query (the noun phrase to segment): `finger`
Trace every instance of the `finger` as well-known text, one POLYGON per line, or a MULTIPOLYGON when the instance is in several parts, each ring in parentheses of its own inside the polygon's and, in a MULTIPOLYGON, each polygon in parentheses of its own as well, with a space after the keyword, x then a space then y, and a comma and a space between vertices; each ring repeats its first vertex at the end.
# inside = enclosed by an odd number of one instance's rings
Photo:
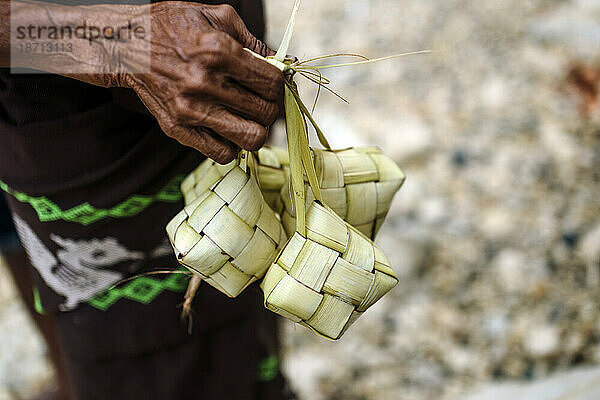
MULTIPOLYGON (((264 126, 270 126, 278 116, 281 102, 265 100, 254 92, 238 84, 228 76, 212 67, 216 64, 210 64, 210 69, 206 67, 190 68, 183 71, 174 71, 170 68, 157 64, 154 69, 158 76, 146 83, 150 92, 166 94, 170 101, 166 101, 163 106, 176 120, 179 113, 198 105, 190 105, 189 98, 194 98, 204 101, 212 100, 241 115, 264 126), (165 76, 178 80, 184 83, 179 85, 180 94, 187 96, 174 95, 170 96, 167 88, 172 84, 165 76)), ((196 55, 201 57, 205 54, 198 49, 196 55)), ((220 33, 220 36, 228 37, 225 33, 220 33)), ((227 54, 222 57, 232 58, 227 54)))
POLYGON ((220 136, 225 138, 246 150, 253 151, 259 150, 266 142, 268 135, 267 129, 263 126, 253 121, 248 120, 232 113, 222 106, 204 104, 200 102, 196 102, 178 113, 183 123, 189 125, 205 127, 210 129, 220 136))
POLYGON ((216 31, 202 35, 197 46, 192 49, 188 50, 188 55, 197 61, 209 71, 226 75, 242 86, 252 91, 268 101, 277 101, 283 94, 284 78, 282 72, 276 67, 267 62, 255 57, 243 49, 241 45, 225 32, 216 31))
POLYGON ((224 72, 240 85, 251 90, 263 98, 269 101, 277 101, 283 97, 284 81, 284 77, 281 71, 276 67, 268 63, 253 56, 246 51, 233 53, 235 58, 234 62, 230 63, 224 72))
MULTIPOLYGON (((240 86, 235 82, 221 74, 216 74, 210 77, 212 84, 202 87, 203 91, 195 87, 188 89, 185 93, 191 95, 197 95, 202 92, 202 95, 214 100, 228 109, 263 126, 269 126, 273 124, 280 113, 280 104, 277 102, 265 100, 259 96, 243 87, 240 86)), ((195 104, 192 108, 198 107, 195 104)))
POLYGON ((171 128, 171 133, 166 132, 168 135, 173 137, 182 144, 195 149, 199 151, 208 157, 221 164, 226 164, 235 159, 239 151, 238 147, 232 143, 216 135, 206 128, 200 127, 189 127, 180 125, 176 125, 171 128))
POLYGON ((207 6, 204 15, 215 27, 227 33, 243 46, 264 57, 269 56, 274 56, 276 52, 268 48, 265 44, 250 33, 242 19, 238 15, 234 8, 229 5, 219 5, 217 6, 207 6))
POLYGON ((166 109, 162 106, 160 101, 148 90, 143 85, 136 84, 133 88, 149 111, 155 116, 163 132, 167 135, 177 140, 182 144, 193 148, 219 163, 224 164, 230 162, 236 157, 239 150, 236 145, 222 138, 217 137, 209 131, 187 127, 177 124, 174 119, 166 109))
POLYGON ((241 115, 263 126, 267 127, 272 125, 280 114, 280 106, 279 102, 273 101, 267 101, 233 82, 223 84, 225 89, 219 99, 223 105, 241 115))

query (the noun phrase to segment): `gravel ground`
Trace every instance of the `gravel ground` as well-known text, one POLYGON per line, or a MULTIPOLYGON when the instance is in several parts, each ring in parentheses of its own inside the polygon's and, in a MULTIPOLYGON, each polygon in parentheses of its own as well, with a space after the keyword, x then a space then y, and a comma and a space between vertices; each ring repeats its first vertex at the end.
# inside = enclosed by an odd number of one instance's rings
POLYGON ((559 372, 548 378, 541 379, 530 382, 512 382, 494 383, 467 396, 462 400, 494 400, 503 399, 536 400, 542 399, 547 400, 595 400, 600 398, 600 367, 587 368, 577 368, 564 372, 559 372))
MULTIPOLYGON (((494 380, 534 380, 584 364, 600 363, 600 109, 597 99, 600 74, 600 3, 595 0, 387 0, 304 0, 290 53, 302 58, 348 51, 375 57, 413 50, 431 49, 434 53, 371 65, 330 71, 331 86, 351 102, 348 106, 329 94, 321 95, 315 116, 335 147, 377 144, 399 163, 409 178, 397 197, 378 241, 390 258, 400 280, 399 286, 361 318, 340 342, 327 342, 301 327, 285 324, 285 369, 303 400, 408 399, 457 399, 472 388, 494 380)), ((43 358, 44 350, 3 279, 0 294, 0 399, 12 399, 48 384, 51 374, 43 358), (21 371, 11 369, 18 358, 21 371), (21 360, 31 360, 24 369, 21 360)), ((279 43, 293 0, 266 0, 271 45, 279 43)), ((308 85, 302 85, 307 100, 316 92, 308 85)), ((282 142, 280 126, 274 133, 274 142, 282 142)))
MULTIPOLYGON (((303 399, 452 399, 477 384, 494 379, 532 379, 579 364, 600 362, 599 275, 600 255, 600 109, 594 99, 600 77, 600 4, 596 1, 446 0, 442 1, 304 0, 290 52, 300 58, 339 52, 358 52, 371 57, 431 48, 433 54, 328 72, 334 87, 351 102, 349 106, 326 94, 320 98, 316 116, 336 147, 377 143, 404 168, 409 180, 396 199, 379 239, 401 280, 397 288, 356 323, 339 343, 326 342, 300 327, 286 325, 286 367, 303 399)), ((292 1, 267 0, 271 43, 278 43, 292 1)), ((315 92, 306 85, 306 99, 315 92)))

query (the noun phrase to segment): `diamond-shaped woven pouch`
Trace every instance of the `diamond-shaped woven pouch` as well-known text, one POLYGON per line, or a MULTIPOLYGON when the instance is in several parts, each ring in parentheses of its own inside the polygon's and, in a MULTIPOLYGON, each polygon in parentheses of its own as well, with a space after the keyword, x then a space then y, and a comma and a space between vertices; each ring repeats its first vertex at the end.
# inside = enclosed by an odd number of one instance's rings
POLYGON ((330 339, 338 339, 360 315, 396 285, 398 281, 386 256, 372 241, 339 217, 332 209, 317 202, 312 202, 306 215, 306 238, 297 232, 292 236, 268 271, 261 285, 264 293, 265 305, 268 309, 299 323, 330 339))
POLYGON ((192 203, 199 195, 203 194, 208 190, 225 175, 231 170, 238 165, 237 159, 227 164, 221 165, 210 159, 206 159, 182 181, 180 188, 184 197, 184 201, 186 205, 192 203))
MULTIPOLYGON (((292 203, 297 214, 291 237, 273 263, 262 282, 265 306, 270 310, 308 327, 317 333, 332 340, 339 339, 352 323, 366 310, 396 285, 398 281, 385 255, 370 239, 340 217, 333 209, 326 205, 318 181, 323 178, 327 181, 329 172, 321 170, 319 176, 315 167, 321 153, 315 150, 312 156, 309 148, 307 126, 299 104, 296 85, 289 78, 285 90, 286 125, 290 162, 290 209, 292 203), (307 201, 306 180, 315 199, 307 201)), ((338 182, 343 182, 344 169, 327 169, 342 175, 338 182)), ((332 152, 326 152, 327 156, 338 157, 332 152)), ((367 207, 373 204, 363 203, 367 207)))
POLYGON ((236 297, 251 283, 262 277, 286 240, 286 235, 277 215, 265 202, 255 177, 236 165, 221 166, 217 164, 203 163, 198 170, 204 169, 204 182, 215 180, 203 193, 195 193, 196 197, 167 224, 167 232, 179 262, 192 271, 201 275, 202 279, 230 297, 236 297), (215 177, 223 171, 223 176, 215 179, 210 177, 215 177))
MULTIPOLYGON (((392 159, 386 156, 376 146, 366 148, 353 148, 341 150, 330 150, 312 149, 313 158, 319 185, 324 203, 330 207, 343 219, 367 236, 374 239, 388 213, 393 198, 404 182, 405 175, 392 159)), ((289 236, 295 231, 295 216, 289 184, 283 186, 281 192, 281 199, 284 205, 281 215, 284 226, 289 236)), ((307 184, 307 199, 307 206, 315 198, 307 184)))
MULTIPOLYGON (((283 203, 281 202, 280 191, 289 178, 289 158, 288 153, 285 149, 267 146, 260 149, 256 154, 256 178, 265 200, 270 207, 279 214, 283 208, 283 203)), ((208 159, 204 161, 181 182, 181 190, 184 195, 185 204, 191 203, 198 195, 203 193, 213 185, 235 166, 237 165, 236 160, 226 165, 220 165, 212 160, 208 159)))

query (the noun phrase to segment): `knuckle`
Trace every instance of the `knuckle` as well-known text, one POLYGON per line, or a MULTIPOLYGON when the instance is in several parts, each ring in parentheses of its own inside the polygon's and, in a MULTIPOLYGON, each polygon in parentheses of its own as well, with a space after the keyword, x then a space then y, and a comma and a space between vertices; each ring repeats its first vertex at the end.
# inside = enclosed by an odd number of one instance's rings
POLYGON ((209 78, 204 75, 205 74, 201 74, 197 76, 194 76, 192 79, 191 88, 193 92, 201 93, 202 94, 206 94, 210 92, 212 86, 209 78))
POLYGON ((271 75, 269 81, 268 89, 269 89, 270 96, 272 100, 278 99, 283 94, 283 90, 285 83, 283 75, 279 70, 275 70, 271 75))
POLYGON ((227 146, 222 146, 217 150, 215 151, 213 157, 212 155, 213 160, 214 160, 220 164, 226 164, 232 161, 236 156, 235 152, 230 148, 227 146))
POLYGON ((231 51, 231 41, 225 33, 216 31, 214 32, 210 32, 203 35, 200 45, 201 54, 205 65, 213 67, 219 67, 225 63, 228 55, 231 51))
POLYGON ((217 12, 219 16, 227 20, 228 19, 237 16, 237 13, 233 7, 229 4, 221 4, 223 5, 218 5, 216 8, 216 12, 217 12))
POLYGON ((208 120, 209 116, 209 112, 204 108, 199 108, 194 111, 194 122, 199 125, 201 126, 205 126, 208 120))
POLYGON ((279 106, 276 104, 272 103, 268 103, 265 110, 265 113, 264 113, 267 125, 272 125, 276 120, 279 115, 279 106))
POLYGON ((196 88, 206 83, 210 78, 210 77, 206 69, 199 65, 195 65, 187 70, 187 74, 188 72, 189 86, 192 88, 196 88))
POLYGON ((202 42, 208 46, 209 47, 214 46, 218 46, 222 41, 225 35, 223 32, 216 30, 212 30, 212 31, 204 33, 202 36, 202 42))
POLYGON ((254 126, 248 129, 245 136, 245 144, 244 149, 251 151, 256 151, 263 147, 266 142, 267 138, 267 129, 259 125, 254 126))
POLYGON ((179 97, 176 97, 172 103, 171 108, 171 113, 175 119, 180 120, 188 113, 189 109, 189 107, 187 103, 183 98, 179 97))
POLYGON ((192 107, 188 99, 184 98, 178 98, 173 101, 173 105, 171 107, 171 113, 174 119, 179 122, 189 123, 194 125, 201 126, 205 126, 209 118, 209 113, 205 107, 192 107))

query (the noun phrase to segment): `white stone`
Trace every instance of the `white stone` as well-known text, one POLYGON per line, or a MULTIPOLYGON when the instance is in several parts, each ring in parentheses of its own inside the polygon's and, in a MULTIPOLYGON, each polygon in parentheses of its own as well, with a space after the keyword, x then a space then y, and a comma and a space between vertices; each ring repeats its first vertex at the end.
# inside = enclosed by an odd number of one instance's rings
POLYGON ((559 373, 548 378, 539 380, 531 383, 515 382, 510 381, 490 384, 486 387, 478 389, 473 393, 467 396, 463 397, 463 400, 503 400, 507 399, 524 400, 560 400, 564 399, 573 400, 595 400, 600 398, 600 368, 595 367, 577 369, 572 371, 559 373))
POLYGON ((560 343, 559 326, 545 325, 535 326, 531 328, 524 340, 524 347, 528 354, 535 358, 551 356, 558 351, 560 343))
POLYGON ((514 248, 508 248, 502 250, 495 258, 493 261, 495 271, 498 275, 499 280, 505 290, 509 292, 524 290, 527 286, 527 278, 525 272, 527 268, 527 259, 524 253, 514 248))
POLYGON ((404 113, 399 115, 395 121, 386 124, 382 131, 387 134, 382 138, 384 142, 379 145, 385 150, 386 154, 390 156, 394 159, 400 161, 423 155, 430 149, 433 143, 433 136, 430 128, 418 115, 404 113))

